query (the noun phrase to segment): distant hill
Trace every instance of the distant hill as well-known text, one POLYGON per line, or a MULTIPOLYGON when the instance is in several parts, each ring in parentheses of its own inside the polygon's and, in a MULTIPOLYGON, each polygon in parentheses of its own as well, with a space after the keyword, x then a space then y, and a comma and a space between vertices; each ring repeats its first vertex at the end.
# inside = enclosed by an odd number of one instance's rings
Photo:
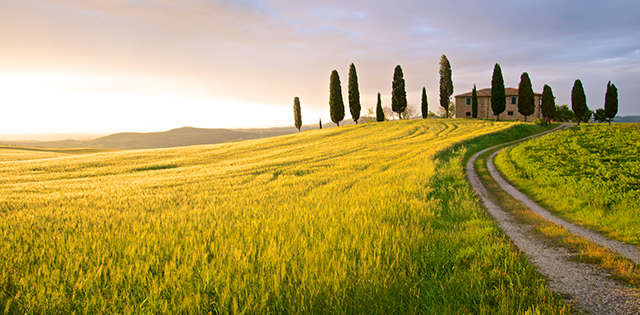
MULTIPOLYGON (((129 132, 117 133, 89 140, 78 140, 74 139, 50 141, 44 141, 24 140, 26 136, 20 136, 16 139, 0 141, 0 145, 31 147, 60 148, 87 148, 110 149, 143 149, 177 147, 184 146, 221 143, 232 141, 266 138, 298 132, 297 128, 291 127, 257 128, 243 129, 213 129, 184 127, 161 132, 129 132)), ((301 131, 318 129, 318 124, 303 125, 301 131)), ((332 122, 323 123, 323 128, 329 128, 337 126, 332 122)), ((350 125, 355 123, 350 119, 345 119, 340 125, 350 125)), ((4 140, 10 136, 3 136, 4 140)))
POLYGON ((260 129, 207 129, 199 128, 185 127, 162 132, 136 133, 132 132, 118 133, 90 140, 35 141, 4 141, 0 143, 6 145, 13 145, 33 147, 64 148, 93 148, 116 149, 137 149, 160 148, 176 147, 193 145, 210 144, 241 140, 255 139, 282 135, 297 132, 297 129, 291 127, 260 129))
POLYGON ((640 123, 640 116, 617 116, 614 118, 614 122, 625 123, 640 123))

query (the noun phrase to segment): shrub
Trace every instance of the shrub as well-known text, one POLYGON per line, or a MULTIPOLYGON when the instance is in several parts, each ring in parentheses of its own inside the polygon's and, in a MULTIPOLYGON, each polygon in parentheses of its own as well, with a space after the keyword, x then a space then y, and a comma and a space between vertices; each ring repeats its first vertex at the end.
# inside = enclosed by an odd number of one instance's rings
POLYGON ((545 128, 548 124, 549 123, 545 120, 541 118, 537 118, 534 122, 536 125, 545 126, 545 128))

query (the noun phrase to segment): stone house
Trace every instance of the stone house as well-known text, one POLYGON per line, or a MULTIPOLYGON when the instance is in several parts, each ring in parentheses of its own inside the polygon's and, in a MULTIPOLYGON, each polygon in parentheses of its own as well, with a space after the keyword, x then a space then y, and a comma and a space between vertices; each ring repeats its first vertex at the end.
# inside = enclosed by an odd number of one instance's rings
MULTIPOLYGON (((504 112, 500 114, 500 120, 515 120, 524 121, 524 116, 518 112, 518 88, 505 88, 506 102, 506 108, 504 112)), ((486 89, 477 90, 478 106, 478 118, 483 119, 495 119, 496 117, 491 108, 491 88, 484 88, 486 89)), ((472 92, 468 92, 454 96, 455 100, 455 117, 462 118, 472 118, 472 108, 471 104, 472 92)), ((538 118, 541 118, 541 107, 542 93, 534 93, 534 102, 535 106, 534 113, 527 117, 527 121, 533 121, 538 118)))

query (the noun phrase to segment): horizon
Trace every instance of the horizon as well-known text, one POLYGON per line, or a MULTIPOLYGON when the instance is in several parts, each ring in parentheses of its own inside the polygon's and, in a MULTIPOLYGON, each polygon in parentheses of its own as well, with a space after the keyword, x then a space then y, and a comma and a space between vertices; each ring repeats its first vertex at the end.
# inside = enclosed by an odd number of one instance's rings
MULTIPOLYGON (((123 133, 159 133, 166 132, 178 129, 190 128, 197 129, 212 129, 235 130, 247 130, 262 129, 266 130, 275 129, 283 129, 287 128, 292 129, 292 133, 297 133, 295 126, 292 125, 286 126, 256 127, 224 128, 205 128, 189 126, 184 126, 161 130, 135 131, 124 130, 112 132, 98 133, 87 132, 67 133, 44 133, 22 134, 0 134, 0 142, 22 141, 29 142, 27 141, 41 142, 74 140, 81 141, 88 141, 111 135, 123 133)), ((317 123, 306 123, 302 125, 302 131, 317 129, 317 123), (311 127, 306 129, 303 127, 311 127)), ((341 126, 354 124, 349 122, 353 119, 344 117, 346 118, 341 122, 341 126)), ((323 127, 332 128, 328 125, 336 125, 331 121, 327 122, 323 122, 323 127)), ((640 115, 616 115, 616 118, 623 117, 640 117, 640 115)), ((422 119, 417 116, 409 119, 422 119)), ((598 122, 590 122, 595 124, 598 122)), ((439 119, 446 119, 444 118, 436 118, 439 119)))
MULTIPOLYGON (((114 132, 96 133, 88 132, 66 133, 43 133, 21 134, 0 134, 0 142, 15 141, 31 141, 44 142, 53 141, 76 140, 80 141, 91 140, 111 135, 123 133, 161 133, 181 129, 187 129, 232 130, 241 131, 281 129, 292 129, 292 132, 297 132, 297 129, 292 125, 288 126, 256 127, 226 128, 205 128, 189 126, 176 127, 164 130, 134 131, 123 130, 114 132)), ((317 123, 315 124, 310 123, 301 125, 303 130, 312 130, 315 125, 317 128, 317 123), (304 127, 312 127, 310 128, 304 129, 304 127)), ((323 123, 323 126, 329 127, 329 124, 336 125, 332 122, 323 123)), ((344 124, 349 126, 349 123, 344 124)), ((344 121, 352 119, 345 119, 344 121)))
MULTIPOLYGON (((606 85, 609 80, 619 88, 619 116, 640 116, 640 17, 640 2, 628 0, 582 2, 577 12, 573 3, 492 1, 485 3, 461 0, 447 2, 323 1, 298 2, 281 0, 213 1, 189 0, 177 3, 169 0, 108 3, 102 1, 27 0, 5 3, 0 14, 0 135, 148 132, 191 126, 198 128, 264 128, 293 126, 293 97, 300 96, 303 124, 330 123, 328 101, 329 75, 334 68, 339 71, 346 108, 348 104, 348 66, 353 62, 357 69, 363 114, 375 107, 377 92, 381 93, 383 106, 390 106, 391 83, 394 65, 401 65, 405 74, 408 102, 419 111, 422 86, 427 88, 429 110, 439 111, 438 86, 439 57, 444 53, 451 62, 455 96, 470 91, 475 83, 479 89, 489 88, 494 63, 501 65, 506 86, 517 87, 521 73, 529 72, 536 93, 547 83, 552 87, 557 104, 570 104, 570 92, 575 80, 580 79, 584 85, 589 109, 603 108, 606 85)), ((346 109, 345 119, 352 118, 346 109)))

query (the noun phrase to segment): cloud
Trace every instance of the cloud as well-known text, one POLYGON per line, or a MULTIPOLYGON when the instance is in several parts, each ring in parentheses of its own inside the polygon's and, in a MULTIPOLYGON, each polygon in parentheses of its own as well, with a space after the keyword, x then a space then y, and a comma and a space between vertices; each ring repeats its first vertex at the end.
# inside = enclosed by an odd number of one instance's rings
POLYGON ((615 81, 620 88, 621 111, 640 97, 640 90, 625 87, 639 81, 640 57, 640 5, 636 0, 592 1, 578 3, 546 0, 502 1, 366 1, 220 0, 153 0, 25 0, 6 3, 0 13, 0 72, 60 72, 105 78, 90 86, 79 84, 79 89, 97 91, 230 99, 281 107, 289 111, 293 96, 298 95, 307 107, 320 112, 327 108, 329 73, 334 69, 338 69, 345 84, 348 66, 352 61, 357 65, 361 88, 363 108, 374 106, 377 92, 389 94, 394 65, 401 64, 405 72, 410 103, 419 104, 421 87, 426 85, 433 111, 438 101, 438 63, 440 55, 447 54, 452 65, 456 93, 469 91, 473 85, 488 87, 494 63, 501 63, 507 85, 516 86, 522 72, 528 71, 537 90, 544 84, 551 84, 559 102, 567 102, 573 79, 582 78, 599 92, 601 82, 615 81))

